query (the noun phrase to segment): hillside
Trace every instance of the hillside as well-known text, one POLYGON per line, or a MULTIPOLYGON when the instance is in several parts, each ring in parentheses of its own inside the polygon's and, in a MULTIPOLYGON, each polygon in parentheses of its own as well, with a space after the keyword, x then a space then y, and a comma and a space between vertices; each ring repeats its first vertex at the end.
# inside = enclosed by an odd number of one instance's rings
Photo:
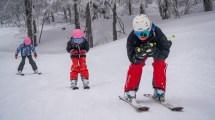
POLYGON ((171 52, 166 62, 168 63, 167 74, 167 85, 166 100, 173 104, 184 106, 184 112, 173 112, 142 96, 145 93, 154 93, 151 85, 152 79, 152 58, 148 59, 143 70, 142 79, 139 90, 137 94, 137 100, 142 103, 150 107, 150 112, 138 113, 131 107, 118 99, 118 95, 123 95, 123 88, 129 63, 126 52, 126 37, 106 44, 97 46, 91 49, 87 55, 87 62, 90 74, 90 90, 83 90, 81 81, 77 84, 81 89, 74 91, 70 88, 69 74, 71 62, 69 56, 65 50, 66 37, 58 27, 51 28, 46 31, 47 35, 45 41, 37 49, 39 56, 36 62, 43 75, 32 75, 32 70, 27 60, 24 71, 27 75, 22 77, 16 75, 16 69, 21 59, 14 60, 14 52, 20 41, 15 41, 11 38, 9 30, 1 29, 0 34, 1 38, 0 45, 0 74, 1 78, 0 83, 0 120, 132 120, 174 120, 212 120, 215 116, 213 111, 215 107, 214 101, 215 89, 215 73, 215 55, 214 38, 215 32, 213 29, 215 26, 215 11, 204 13, 198 13, 186 16, 180 19, 175 19, 167 20, 157 24, 164 32, 168 36, 175 34, 176 38, 173 40, 173 44, 171 48, 171 52), (59 43, 56 37, 63 41, 59 43))

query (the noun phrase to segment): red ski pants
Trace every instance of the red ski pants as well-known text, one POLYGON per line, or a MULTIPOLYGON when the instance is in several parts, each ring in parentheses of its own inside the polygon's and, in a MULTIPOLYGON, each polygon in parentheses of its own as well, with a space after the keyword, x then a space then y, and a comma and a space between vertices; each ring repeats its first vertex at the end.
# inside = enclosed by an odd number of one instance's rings
POLYGON ((70 79, 73 80, 77 80, 78 78, 78 73, 80 73, 81 77, 87 79, 89 78, 89 75, 86 63, 86 57, 83 57, 79 58, 72 58, 72 62, 70 75, 70 79))
MULTIPOLYGON (((142 74, 142 68, 144 67, 146 59, 141 63, 139 64, 133 64, 131 63, 129 67, 129 69, 127 75, 126 82, 124 88, 125 91, 135 90, 136 92, 138 89, 139 85, 142 74)), ((156 88, 162 89, 165 90, 166 88, 166 71, 167 63, 166 65, 165 60, 158 60, 154 59, 154 63, 153 61, 152 65, 154 69, 153 74, 153 87, 156 88)))

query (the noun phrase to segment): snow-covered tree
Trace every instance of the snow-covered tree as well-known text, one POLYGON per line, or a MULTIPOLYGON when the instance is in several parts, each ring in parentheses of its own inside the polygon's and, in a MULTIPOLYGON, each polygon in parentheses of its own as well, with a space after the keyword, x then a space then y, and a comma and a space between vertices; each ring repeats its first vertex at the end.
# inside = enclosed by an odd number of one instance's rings
POLYGON ((213 11, 213 0, 203 0, 204 6, 205 11, 213 11))
POLYGON ((170 3, 172 7, 173 11, 174 12, 172 12, 175 17, 176 18, 180 18, 180 14, 178 8, 178 0, 170 0, 170 3))
POLYGON ((162 19, 166 19, 170 18, 170 14, 169 10, 170 4, 168 0, 158 0, 158 3, 160 15, 162 18, 162 19))

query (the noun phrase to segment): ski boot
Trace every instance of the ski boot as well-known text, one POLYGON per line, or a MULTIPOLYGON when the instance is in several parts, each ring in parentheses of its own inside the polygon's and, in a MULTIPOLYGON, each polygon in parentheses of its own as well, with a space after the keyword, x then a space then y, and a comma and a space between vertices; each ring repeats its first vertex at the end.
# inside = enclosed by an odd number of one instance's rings
POLYGON ((71 86, 70 87, 74 90, 79 89, 77 86, 77 80, 71 80, 71 86))
POLYGON ((18 73, 18 75, 22 74, 22 71, 18 71, 17 75, 18 73))
POLYGON ((34 74, 38 74, 38 70, 34 70, 34 74))
POLYGON ((124 93, 124 97, 129 101, 132 102, 133 99, 136 99, 136 91, 132 90, 133 91, 128 91, 124 93))
POLYGON ((39 72, 37 71, 39 70, 34 70, 34 74, 42 75, 41 74, 43 73, 39 72))
POLYGON ((166 101, 165 100, 165 91, 161 89, 154 88, 154 98, 159 101, 162 102, 166 101))
POLYGON ((17 74, 18 75, 24 76, 22 75, 24 75, 20 69, 17 74))
POLYGON ((89 80, 84 78, 82 78, 83 85, 84 89, 90 89, 89 84, 89 80))

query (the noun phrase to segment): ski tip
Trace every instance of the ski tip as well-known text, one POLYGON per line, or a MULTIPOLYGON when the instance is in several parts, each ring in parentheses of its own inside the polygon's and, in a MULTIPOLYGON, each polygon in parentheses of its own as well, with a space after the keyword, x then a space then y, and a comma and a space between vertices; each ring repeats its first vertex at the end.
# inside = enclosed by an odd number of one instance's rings
POLYGON ((91 89, 89 88, 91 87, 87 86, 83 88, 86 90, 91 89))
POLYGON ((152 95, 150 94, 144 94, 144 96, 148 97, 152 95))
POLYGON ((175 107, 170 109, 173 111, 182 111, 183 109, 183 107, 175 107))
POLYGON ((16 73, 16 75, 24 76, 26 74, 21 73, 20 75, 20 73, 16 73))
POLYGON ((148 111, 149 109, 149 107, 141 107, 136 110, 140 112, 148 111))
POLYGON ((69 86, 74 90, 80 89, 77 87, 73 87, 69 86))
POLYGON ((125 98, 121 96, 117 96, 120 98, 118 99, 123 99, 125 98))

